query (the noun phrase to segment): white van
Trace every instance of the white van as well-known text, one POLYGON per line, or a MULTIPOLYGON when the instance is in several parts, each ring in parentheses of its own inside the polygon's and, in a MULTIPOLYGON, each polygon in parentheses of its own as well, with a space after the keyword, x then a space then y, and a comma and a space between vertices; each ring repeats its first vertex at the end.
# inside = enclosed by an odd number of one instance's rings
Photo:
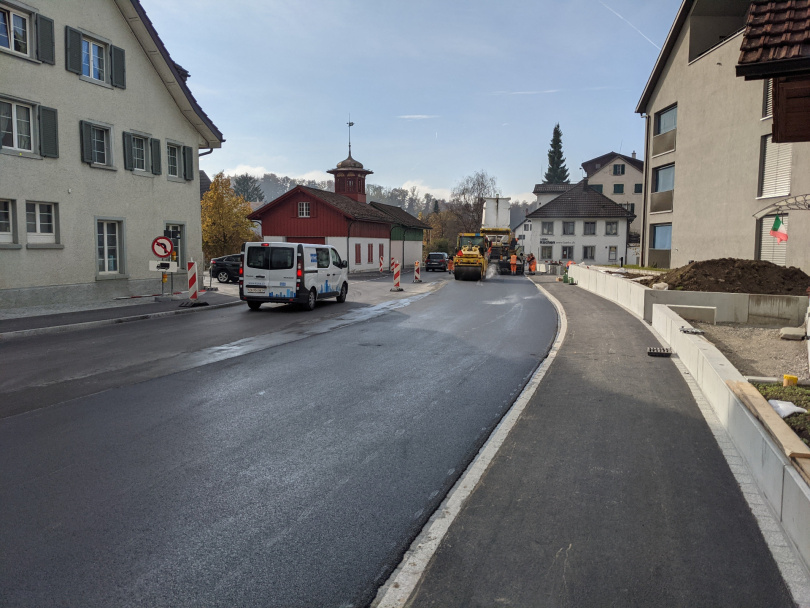
POLYGON ((248 242, 243 244, 240 284, 240 298, 247 303, 251 310, 258 310, 263 302, 302 303, 307 310, 314 310, 317 300, 334 297, 339 302, 345 302, 348 290, 348 262, 342 260, 337 250, 328 245, 275 242, 248 242))

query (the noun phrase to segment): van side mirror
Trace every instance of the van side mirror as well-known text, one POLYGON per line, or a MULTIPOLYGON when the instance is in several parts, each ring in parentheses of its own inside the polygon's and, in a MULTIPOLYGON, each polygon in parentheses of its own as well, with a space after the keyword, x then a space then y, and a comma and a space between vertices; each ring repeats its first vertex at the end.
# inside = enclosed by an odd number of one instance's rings
POLYGON ((341 268, 348 268, 348 262, 347 260, 343 260, 341 264, 341 268))

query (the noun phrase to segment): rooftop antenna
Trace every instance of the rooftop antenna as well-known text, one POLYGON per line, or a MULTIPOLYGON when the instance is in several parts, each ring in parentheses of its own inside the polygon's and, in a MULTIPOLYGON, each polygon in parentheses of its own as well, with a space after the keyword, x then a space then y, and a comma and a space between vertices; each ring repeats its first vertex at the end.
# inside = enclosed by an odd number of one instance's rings
POLYGON ((349 130, 349 155, 351 158, 351 128, 355 123, 351 121, 350 114, 349 115, 349 122, 347 123, 349 130))

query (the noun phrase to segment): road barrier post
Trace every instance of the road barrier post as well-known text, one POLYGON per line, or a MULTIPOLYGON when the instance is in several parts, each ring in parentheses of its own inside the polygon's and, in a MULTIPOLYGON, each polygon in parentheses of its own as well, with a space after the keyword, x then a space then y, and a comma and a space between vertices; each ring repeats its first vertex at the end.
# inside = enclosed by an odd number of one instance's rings
POLYGON ((389 291, 396 292, 400 292, 404 291, 400 285, 400 265, 398 261, 393 261, 394 273, 394 287, 389 291))
POLYGON ((383 256, 380 256, 380 260, 379 269, 382 274, 384 271, 384 260, 383 256))
POLYGON ((198 300, 198 289, 197 266, 196 262, 187 262, 188 285, 189 297, 190 300, 198 300))
POLYGON ((414 278, 413 282, 416 283, 420 283, 422 282, 420 274, 420 263, 419 261, 415 261, 414 272, 414 278))

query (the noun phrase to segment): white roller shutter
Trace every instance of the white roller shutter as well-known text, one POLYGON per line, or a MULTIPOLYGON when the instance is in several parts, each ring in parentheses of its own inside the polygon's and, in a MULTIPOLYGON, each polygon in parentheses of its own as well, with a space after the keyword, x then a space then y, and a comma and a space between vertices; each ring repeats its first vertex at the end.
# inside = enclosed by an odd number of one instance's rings
POLYGON ((790 193, 791 179, 792 143, 773 143, 771 134, 764 137, 762 166, 762 179, 760 197, 786 196, 790 193))
MULTIPOLYGON (((786 253, 788 242, 784 241, 780 244, 775 237, 770 236, 770 231, 775 221, 776 215, 762 217, 759 259, 764 261, 768 261, 781 266, 786 266, 786 253)), ((788 229, 788 215, 780 215, 781 222, 786 230, 788 229)))

